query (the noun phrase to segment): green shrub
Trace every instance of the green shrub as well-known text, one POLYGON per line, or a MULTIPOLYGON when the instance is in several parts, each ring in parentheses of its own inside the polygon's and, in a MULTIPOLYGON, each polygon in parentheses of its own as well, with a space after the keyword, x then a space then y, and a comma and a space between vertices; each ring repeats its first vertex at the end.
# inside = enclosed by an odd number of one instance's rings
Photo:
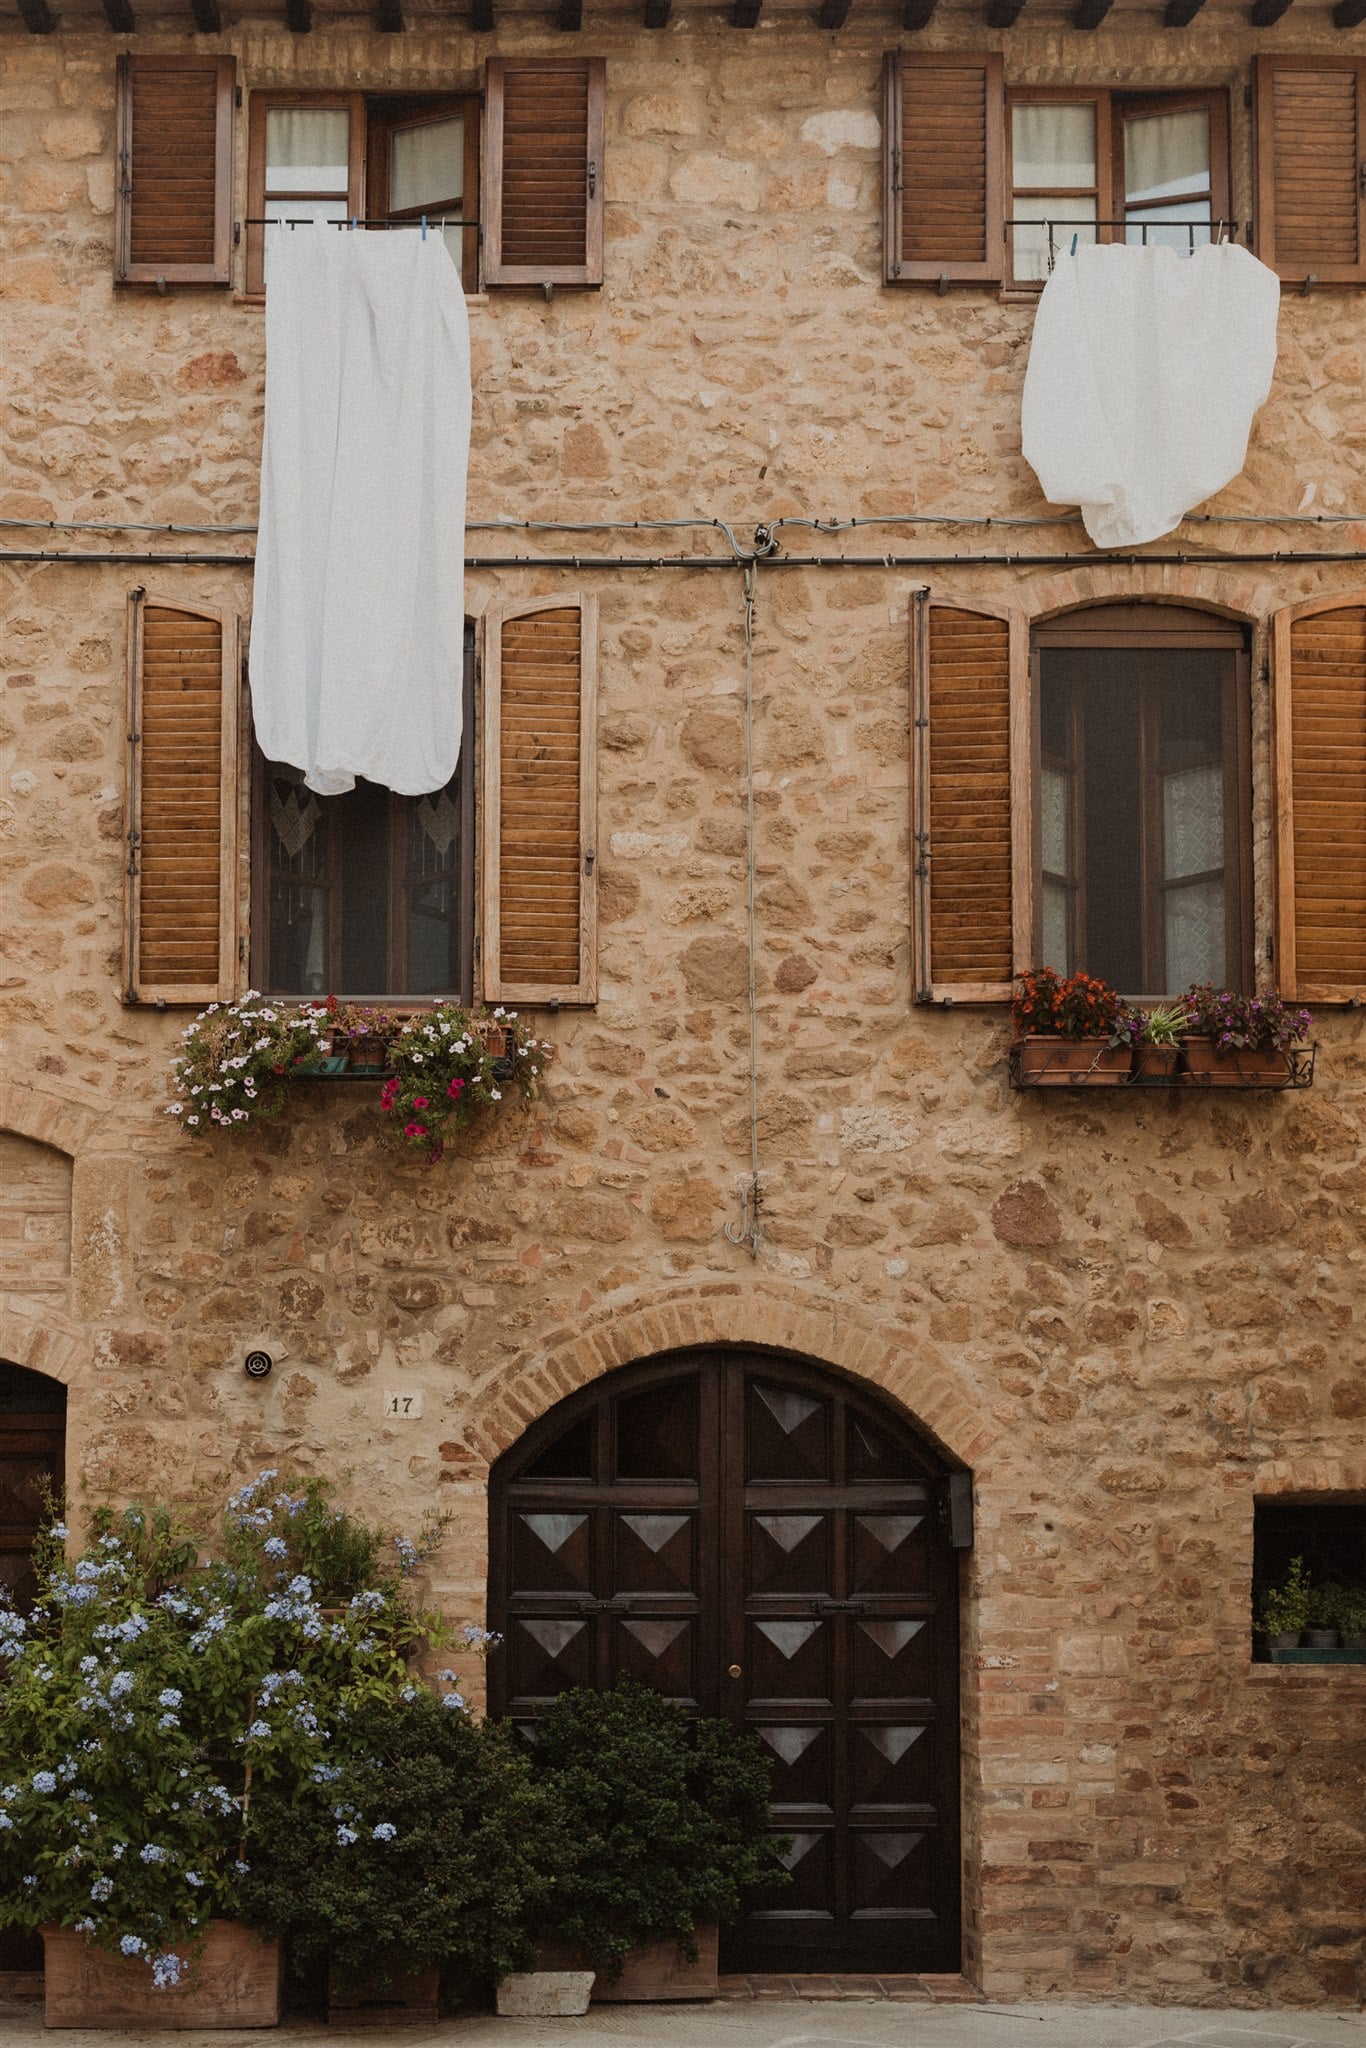
POLYGON ((1301 1557, 1292 1560, 1283 1583, 1267 1589, 1263 1596, 1260 1614, 1261 1627, 1270 1635, 1300 1633, 1309 1623, 1311 1591, 1309 1578, 1301 1557))
POLYGON ((624 1678, 608 1693, 578 1688, 558 1696, 538 1724, 532 1759, 537 1782, 547 1796, 540 1887, 530 1903, 535 1935, 581 1945, 596 1967, 615 1978, 630 1950, 643 1942, 672 1937, 692 1957, 695 1926, 737 1918, 745 1888, 787 1881, 780 1855, 787 1844, 769 1831, 770 1765, 756 1741, 716 1719, 695 1720, 645 1687, 624 1678))

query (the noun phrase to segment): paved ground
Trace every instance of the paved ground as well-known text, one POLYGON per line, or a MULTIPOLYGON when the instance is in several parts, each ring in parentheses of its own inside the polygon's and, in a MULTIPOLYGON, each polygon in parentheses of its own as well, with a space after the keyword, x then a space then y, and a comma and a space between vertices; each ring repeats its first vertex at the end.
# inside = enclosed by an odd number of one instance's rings
POLYGON ((1341 2013, 1263 2014, 1184 2009, 1054 2005, 831 2003, 773 2000, 696 2006, 597 2008, 585 2019, 548 2022, 474 2017, 427 2027, 340 2032, 321 2025, 288 2025, 274 2032, 169 2033, 141 2036, 88 2032, 46 2033, 35 2009, 0 2008, 0 2048, 54 2048, 59 2041, 73 2048, 105 2048, 113 2039, 144 2040, 153 2048, 321 2048, 340 2040, 391 2044, 389 2048, 1366 2048, 1366 2015, 1341 2013))

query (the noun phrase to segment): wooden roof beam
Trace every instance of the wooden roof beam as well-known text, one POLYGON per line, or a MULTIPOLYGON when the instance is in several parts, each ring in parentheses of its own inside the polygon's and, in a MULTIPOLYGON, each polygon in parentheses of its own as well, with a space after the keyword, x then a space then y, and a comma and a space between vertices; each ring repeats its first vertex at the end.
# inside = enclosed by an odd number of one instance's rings
POLYGON ((1113 0, 1080 0, 1072 19, 1072 25, 1075 29, 1083 31, 1093 31, 1101 25, 1108 15, 1113 4, 1113 0))
POLYGON ((905 0, 902 15, 902 29, 909 32, 918 32, 928 26, 935 12, 937 0, 905 0))
POLYGON ((103 0, 104 12, 111 31, 118 34, 133 34, 136 26, 130 0, 103 0))
POLYGON ((495 26, 494 0, 472 0, 471 25, 474 33, 485 34, 492 33, 495 26))
POLYGON ((818 23, 821 29, 834 31, 843 28, 851 10, 852 0, 822 0, 818 18, 818 23))
POLYGON ((218 0, 190 0, 192 14, 197 32, 203 34, 217 34, 222 32, 222 22, 218 0))
POLYGON ((1250 25, 1260 28, 1274 26, 1289 10, 1292 0, 1254 0, 1249 15, 1250 25))
POLYGON ((377 27, 380 33, 402 33, 406 26, 403 11, 402 0, 377 0, 377 27))
POLYGON ((1334 9, 1332 17, 1335 27, 1341 30, 1357 26, 1366 20, 1366 0, 1338 0, 1338 4, 1334 9))
POLYGON ((557 26, 559 30, 569 33, 579 32, 582 28, 583 10, 583 0, 559 0, 557 15, 557 26))
POLYGON ((732 26, 744 29, 754 29, 757 25, 761 14, 763 0, 734 0, 731 17, 732 26))
POLYGON ((1014 27, 1024 7, 1026 0, 988 0, 984 17, 987 26, 993 29, 1006 30, 1014 27))
POLYGON ((1199 12, 1204 4, 1204 0, 1168 0, 1164 15, 1164 26, 1168 28, 1183 28, 1189 25, 1199 12))
POLYGON ((643 24, 646 29, 661 30, 668 27, 672 11, 672 0, 645 0, 643 24))
POLYGON ((35 35, 45 35, 53 33, 56 27, 56 19, 44 0, 18 0, 19 10, 26 27, 35 35))
POLYGON ((310 33, 313 25, 313 13, 311 0, 286 0, 286 17, 287 25, 291 32, 297 34, 310 33))

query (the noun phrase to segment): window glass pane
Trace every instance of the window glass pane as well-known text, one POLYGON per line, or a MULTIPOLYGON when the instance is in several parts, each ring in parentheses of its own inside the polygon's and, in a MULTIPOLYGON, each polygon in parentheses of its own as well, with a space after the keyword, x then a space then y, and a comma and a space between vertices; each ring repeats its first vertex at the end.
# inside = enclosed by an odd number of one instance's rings
POLYGON ((1166 980, 1169 992, 1181 991, 1192 983, 1211 981, 1220 986, 1225 982, 1225 955, 1224 884, 1222 878, 1180 886, 1166 892, 1165 915, 1166 980))
POLYGON ((1069 924, 1069 892, 1061 883, 1044 880, 1042 895, 1042 964, 1064 974, 1072 972, 1068 932, 1069 924))
POLYGON ((390 990, 388 946, 389 926, 389 791, 360 780, 349 793, 324 800, 335 807, 340 854, 341 892, 341 956, 337 977, 337 993, 376 994, 390 990))
POLYGON ((411 801, 407 833, 407 908, 408 992, 412 994, 448 993, 458 987, 458 930, 459 828, 458 785, 454 780, 443 791, 411 801))
POLYGON ((270 888, 269 917, 269 988, 287 994, 324 995, 328 988, 326 831, 321 800, 304 788, 299 770, 273 765, 267 768, 265 780, 269 827, 270 888))
POLYGON ((1181 253, 1191 253, 1195 248, 1209 246, 1211 239, 1210 201, 1202 200, 1155 208, 1127 218, 1125 241, 1132 246, 1170 247, 1181 253), (1187 225, 1177 226, 1172 223, 1192 223, 1194 227, 1187 225))
POLYGON ((340 193, 344 200, 349 184, 348 166, 350 117, 346 109, 308 108, 270 108, 266 116, 266 192, 340 193))
POLYGON ((1044 870, 1065 877, 1069 872, 1068 815, 1069 779, 1065 772, 1044 764, 1041 775, 1041 806, 1042 858, 1044 870))
POLYGON ((1221 765, 1214 764, 1163 775, 1164 872, 1169 880, 1222 868, 1224 855, 1223 803, 1223 773, 1221 765))
POLYGON ((1057 256, 1069 252, 1074 234, 1082 246, 1096 241, 1095 221, 1097 204, 1094 198, 1017 198, 1013 200, 1014 275, 1017 280, 1046 279, 1057 256))
POLYGON ((458 212, 463 187, 464 123, 460 116, 396 129, 392 136, 390 172, 390 207, 395 212, 427 206, 452 204, 458 212))
POLYGON ((1209 114, 1205 108, 1135 117, 1125 122, 1126 204, 1163 202, 1209 191, 1210 179, 1209 114))
POLYGON ((1013 182, 1016 188, 1094 187, 1096 183, 1096 111, 1093 103, 1053 104, 1025 103, 1012 106, 1012 142, 1013 182))

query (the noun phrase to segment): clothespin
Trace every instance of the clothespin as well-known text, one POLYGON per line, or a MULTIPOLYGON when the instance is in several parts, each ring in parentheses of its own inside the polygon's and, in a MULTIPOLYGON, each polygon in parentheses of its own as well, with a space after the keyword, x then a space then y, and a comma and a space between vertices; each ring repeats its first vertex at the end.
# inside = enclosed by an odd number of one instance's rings
POLYGON ((425 214, 421 218, 421 235, 424 243, 427 237, 427 218, 425 214))
POLYGON ((357 227, 357 217, 353 215, 350 220, 350 231, 355 231, 357 227))
POLYGON ((1077 252, 1079 239, 1079 232, 1074 232, 1071 242, 1070 255, 1074 258, 1077 252))

